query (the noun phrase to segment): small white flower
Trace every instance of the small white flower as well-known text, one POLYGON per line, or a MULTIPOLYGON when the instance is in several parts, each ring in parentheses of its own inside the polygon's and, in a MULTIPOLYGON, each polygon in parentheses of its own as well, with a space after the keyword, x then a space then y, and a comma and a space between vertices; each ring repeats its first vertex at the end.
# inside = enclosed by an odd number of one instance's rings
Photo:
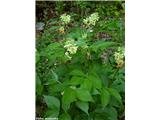
POLYGON ((88 21, 88 19, 83 19, 83 23, 86 24, 88 24, 89 19, 88 21))
POLYGON ((77 52, 77 48, 79 47, 75 46, 71 46, 66 50, 69 52, 71 53, 69 54, 75 54, 77 52))
POLYGON ((124 47, 118 47, 117 52, 114 53, 114 57, 118 67, 121 67, 124 63, 124 59, 125 55, 124 54, 124 47))
POLYGON ((70 54, 67 52, 65 52, 65 54, 68 58, 69 59, 73 58, 72 57, 68 55, 70 54))
POLYGON ((63 16, 62 14, 60 18, 63 23, 64 21, 64 24, 68 24, 69 23, 71 19, 70 15, 63 14, 63 16))
POLYGON ((95 26, 96 22, 99 20, 99 16, 97 12, 92 14, 87 18, 85 20, 84 18, 83 22, 87 27, 91 25, 95 26))
POLYGON ((93 32, 93 30, 90 30, 90 32, 93 32))
POLYGON ((76 54, 78 47, 77 45, 76 47, 75 41, 72 39, 68 40, 65 42, 64 48, 68 49, 66 50, 68 51, 64 54, 70 59, 71 59, 71 55, 70 57, 71 54, 76 54))

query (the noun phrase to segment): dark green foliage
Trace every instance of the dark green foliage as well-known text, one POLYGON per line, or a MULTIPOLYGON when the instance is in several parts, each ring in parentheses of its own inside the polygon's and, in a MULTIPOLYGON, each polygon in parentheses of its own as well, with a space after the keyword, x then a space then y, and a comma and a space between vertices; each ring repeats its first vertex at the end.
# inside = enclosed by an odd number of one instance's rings
POLYGON ((121 120, 124 116, 125 101, 124 100, 125 92, 124 88, 125 84, 125 69, 124 63, 118 65, 114 55, 119 47, 124 47, 124 2, 120 1, 115 2, 95 1, 69 1, 53 1, 51 2, 37 2, 37 17, 36 22, 45 22, 45 28, 36 34, 36 117, 49 118, 57 118, 60 120, 121 120), (99 18, 95 25, 88 27, 84 25, 83 20, 95 12, 98 12, 99 18), (71 21, 67 24, 65 24, 61 21, 60 16, 65 13, 71 16, 71 21), (68 41, 75 41, 71 44, 75 47, 76 51, 71 51, 66 47, 68 41))

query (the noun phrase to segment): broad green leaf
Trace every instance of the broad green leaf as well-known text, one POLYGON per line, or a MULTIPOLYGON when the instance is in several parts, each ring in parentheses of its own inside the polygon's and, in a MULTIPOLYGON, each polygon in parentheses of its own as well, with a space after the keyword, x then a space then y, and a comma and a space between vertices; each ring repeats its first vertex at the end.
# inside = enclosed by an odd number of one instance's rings
POLYGON ((97 95, 101 93, 97 90, 97 89, 93 89, 92 94, 93 95, 97 95))
POLYGON ((61 115, 60 116, 59 120, 72 120, 69 114, 68 113, 64 113, 61 115))
POLYGON ((62 84, 61 83, 58 79, 58 75, 55 73, 57 72, 55 72, 51 69, 48 73, 48 79, 46 76, 45 80, 47 80, 42 84, 46 85, 50 85, 58 83, 62 84))
POLYGON ((55 60, 57 57, 61 57, 59 58, 64 57, 63 54, 64 56, 65 49, 63 48, 61 43, 52 43, 50 44, 45 48, 44 47, 44 51, 43 49, 40 54, 42 55, 40 56, 45 56, 46 57, 51 61, 55 60))
POLYGON ((90 75, 89 74, 88 79, 92 81, 93 87, 94 88, 101 89, 102 85, 102 83, 101 79, 97 76, 90 75))
POLYGON ((91 50, 95 51, 96 53, 97 51, 98 50, 103 50, 116 45, 116 43, 115 42, 107 41, 99 41, 101 40, 98 41, 94 43, 90 46, 91 50))
POLYGON ((53 50, 58 48, 62 45, 59 43, 52 43, 48 45, 46 49, 46 50, 50 51, 48 50, 53 50))
POLYGON ((48 84, 47 89, 49 93, 50 94, 55 94, 55 93, 64 91, 65 87, 65 86, 66 85, 57 83, 55 84, 49 85, 48 84))
POLYGON ((77 101, 76 103, 77 107, 81 109, 83 111, 88 115, 89 103, 87 102, 83 102, 77 101))
POLYGON ((122 99, 120 95, 117 90, 112 88, 108 88, 108 90, 112 96, 113 96, 121 103, 122 103, 122 99))
POLYGON ((107 91, 109 90, 107 90, 104 88, 103 88, 100 95, 101 97, 101 103, 103 107, 103 108, 107 106, 110 100, 110 93, 107 91))
POLYGON ((59 113, 59 109, 57 108, 53 108, 55 109, 50 109, 45 112, 45 117, 48 118, 53 118, 58 117, 59 113))
POLYGON ((62 107, 64 111, 66 111, 70 108, 70 104, 75 101, 76 101, 76 97, 75 90, 71 88, 66 88, 64 91, 64 93, 62 97, 62 107))
POLYGON ((86 102, 91 101, 89 102, 93 102, 93 99, 89 91, 84 89, 76 89, 76 95, 79 100, 86 102))
POLYGON ((57 81, 58 83, 62 83, 59 81, 58 80, 58 75, 52 70, 51 71, 53 80, 57 81))
POLYGON ((73 76, 81 76, 85 77, 85 74, 80 70, 76 69, 72 71, 69 73, 69 74, 73 76))
POLYGON ((118 120, 118 119, 117 116, 118 118, 117 111, 114 107, 113 107, 109 107, 106 111, 108 118, 108 120, 118 120))
POLYGON ((81 47, 85 45, 87 45, 84 40, 78 40, 80 41, 76 41, 76 45, 81 47))
POLYGON ((125 84, 124 80, 123 80, 118 79, 114 81, 111 86, 112 88, 116 89, 119 93, 122 92, 124 93, 125 91, 125 84))
POLYGON ((117 117, 117 112, 115 108, 110 106, 105 107, 104 109, 98 108, 96 108, 94 115, 95 113, 95 120, 119 120, 117 119, 118 115, 117 117))
POLYGON ((82 89, 88 89, 86 90, 91 91, 92 90, 92 86, 94 85, 91 85, 95 83, 91 83, 93 82, 89 79, 84 79, 84 80, 80 87, 82 89))
POLYGON ((69 82, 69 84, 73 85, 77 85, 81 84, 84 80, 84 78, 82 77, 73 76, 69 82))
POLYGON ((56 108, 60 108, 60 103, 59 99, 53 96, 48 96, 44 95, 44 99, 48 107, 49 108, 53 109, 56 108))
POLYGON ((52 78, 57 81, 58 79, 58 75, 52 70, 51 69, 52 74, 52 78))

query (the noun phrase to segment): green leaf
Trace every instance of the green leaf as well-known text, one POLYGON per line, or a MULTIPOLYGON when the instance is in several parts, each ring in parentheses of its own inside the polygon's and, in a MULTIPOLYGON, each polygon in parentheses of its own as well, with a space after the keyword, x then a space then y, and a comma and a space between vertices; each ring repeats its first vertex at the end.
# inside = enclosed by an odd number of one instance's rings
POLYGON ((97 89, 93 89, 92 94, 93 95, 97 95, 101 93, 97 90, 97 89))
POLYGON ((96 53, 98 49, 99 51, 99 49, 102 50, 103 50, 116 45, 116 43, 115 42, 107 41, 108 42, 104 41, 100 41, 100 40, 94 43, 90 46, 91 50, 95 51, 96 53))
POLYGON ((52 43, 48 45, 46 49, 46 50, 50 51, 48 50, 54 50, 60 47, 62 45, 59 43, 52 43))
POLYGON ((45 78, 46 81, 42 84, 46 85, 50 85, 58 83, 62 84, 61 83, 58 79, 58 75, 51 69, 48 73, 48 78, 45 78))
POLYGON ((108 120, 118 120, 118 116, 117 111, 114 107, 109 107, 109 108, 105 110, 108 117, 108 120))
POLYGON ((110 93, 107 91, 109 90, 107 90, 104 88, 103 88, 100 95, 101 97, 101 103, 103 107, 103 108, 107 106, 110 100, 110 93))
POLYGON ((64 91, 64 93, 62 97, 62 107, 64 111, 66 111, 70 108, 70 104, 75 101, 76 101, 76 99, 75 90, 71 88, 66 88, 64 91))
POLYGON ((56 108, 60 108, 60 103, 59 99, 53 96, 48 96, 44 95, 44 99, 48 107, 49 108, 53 109, 56 108))
POLYGON ((84 89, 76 89, 76 94, 78 99, 85 102, 89 102, 87 101, 93 102, 93 99, 89 91, 84 89))
POLYGON ((80 70, 76 69, 72 71, 69 73, 69 74, 73 76, 81 76, 85 77, 85 74, 80 70))
POLYGON ((81 109, 83 111, 88 115, 89 115, 88 112, 89 106, 88 102, 83 102, 77 101, 76 103, 77 107, 81 109))
POLYGON ((118 80, 116 80, 112 83, 111 87, 115 89, 120 93, 120 92, 124 93, 125 91, 125 84, 124 80, 116 79, 118 80))
POLYGON ((53 43, 49 44, 46 48, 43 49, 45 50, 41 50, 41 54, 40 52, 41 56, 43 56, 47 57, 50 61, 54 61, 57 57, 61 57, 60 58, 64 57, 64 55, 65 49, 63 48, 61 43, 53 43))
POLYGON ((103 109, 99 108, 101 107, 96 108, 94 115, 95 113, 95 120, 118 120, 117 117, 117 111, 114 107, 108 106, 103 109))
POLYGON ((59 26, 52 26, 52 27, 48 29, 51 31, 55 31, 59 29, 61 27, 59 26))
POLYGON ((81 84, 84 80, 84 78, 82 77, 73 76, 69 82, 69 84, 73 85, 77 85, 81 84))
POLYGON ((121 103, 122 103, 122 99, 120 95, 117 90, 112 88, 108 88, 108 90, 112 96, 113 96, 121 103))
POLYGON ((55 108, 56 109, 50 109, 45 112, 45 117, 48 118, 46 117, 50 118, 53 118, 58 117, 59 113, 59 109, 55 108))
POLYGON ((102 87, 102 81, 101 80, 98 76, 90 75, 89 74, 88 79, 92 81, 93 85, 93 88, 101 89, 102 87))
POLYGON ((52 70, 51 71, 53 80, 57 81, 58 83, 62 83, 59 81, 58 80, 58 75, 52 70))
POLYGON ((83 45, 87 45, 84 40, 78 40, 80 41, 76 41, 76 45, 80 47, 85 46, 83 45))
POLYGON ((64 84, 60 84, 56 83, 58 84, 52 84, 54 85, 47 86, 48 92, 51 94, 53 94, 57 92, 61 92, 64 91, 65 85, 64 84))
POLYGON ((57 81, 58 80, 58 76, 52 69, 51 71, 53 76, 52 77, 53 79, 57 81))
POLYGON ((36 51, 36 64, 40 59, 40 55, 38 51, 36 51))
POLYGON ((37 75, 36 80, 36 93, 37 95, 41 95, 41 94, 43 90, 43 86, 41 82, 41 81, 37 75))
POLYGON ((93 84, 91 80, 89 79, 84 79, 84 80, 80 87, 81 89, 85 89, 89 91, 93 90, 92 89, 92 85, 93 87, 92 83, 93 84))
POLYGON ((69 114, 68 113, 64 113, 61 115, 60 116, 59 120, 72 120, 69 114))

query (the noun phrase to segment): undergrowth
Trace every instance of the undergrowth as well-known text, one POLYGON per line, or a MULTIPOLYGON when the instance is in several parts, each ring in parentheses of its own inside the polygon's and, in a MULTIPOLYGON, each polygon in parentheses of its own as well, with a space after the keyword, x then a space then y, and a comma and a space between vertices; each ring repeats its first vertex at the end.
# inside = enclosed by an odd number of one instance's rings
POLYGON ((46 6, 42 9, 47 11, 43 19, 37 19, 37 23, 42 21, 44 28, 37 32, 36 39, 36 118, 53 118, 61 120, 120 120, 124 119, 124 111, 125 105, 124 96, 125 92, 124 87, 125 65, 124 42, 124 2, 75 2, 37 2, 38 7, 45 5, 46 6), (55 15, 50 18, 46 17, 51 5, 56 10, 55 15))

